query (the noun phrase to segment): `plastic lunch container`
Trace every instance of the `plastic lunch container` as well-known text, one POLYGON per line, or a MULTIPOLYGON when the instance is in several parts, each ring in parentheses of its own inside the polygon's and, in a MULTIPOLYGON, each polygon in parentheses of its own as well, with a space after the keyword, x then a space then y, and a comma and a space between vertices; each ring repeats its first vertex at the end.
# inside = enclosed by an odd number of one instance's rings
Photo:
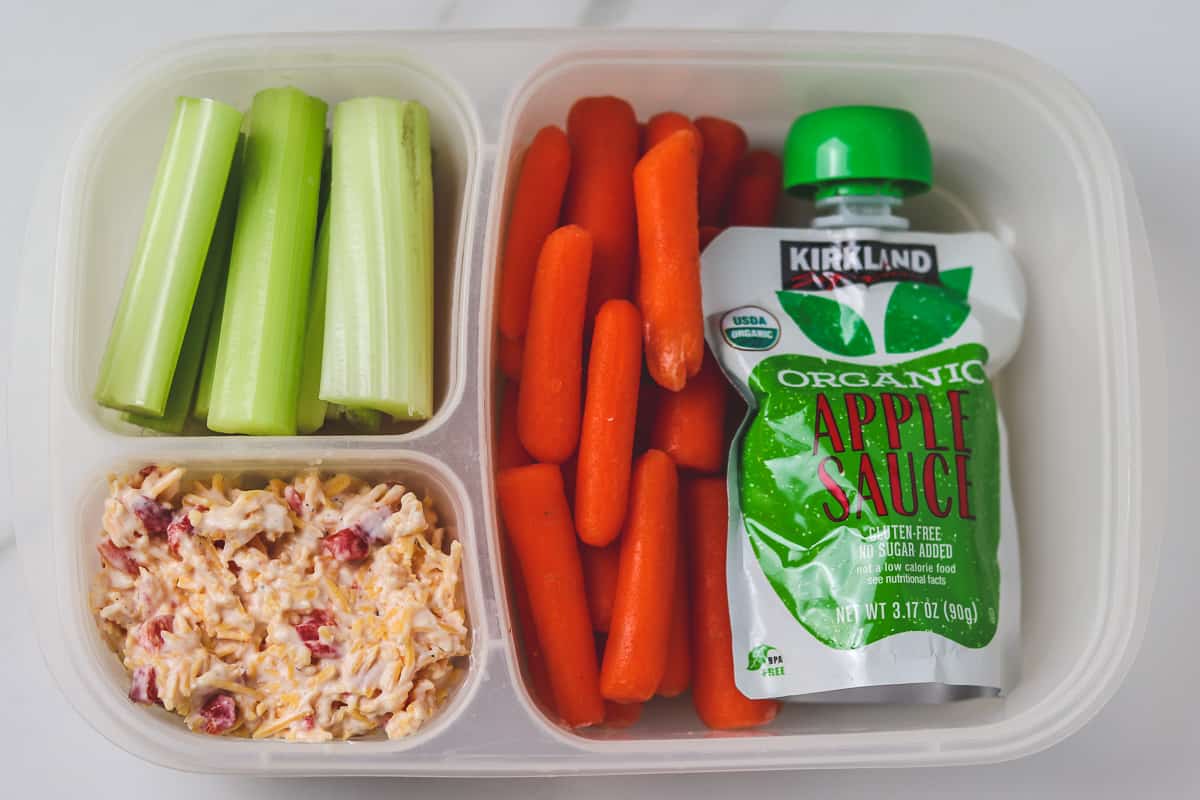
MULTIPOLYGON (((1063 77, 1018 52, 974 39, 829 33, 507 31, 346 33, 218 38, 174 48, 140 64, 97 102, 35 206, 17 312, 9 385, 10 499, 36 625, 48 665, 73 706, 102 735, 141 758, 180 769, 261 774, 559 774, 978 763, 1015 758, 1046 748, 1080 727, 1112 696, 1134 658, 1145 622, 1165 520, 1165 366, 1146 236, 1128 173, 1094 111, 1063 77), (1031 292, 1024 346, 1001 379, 1021 532, 1024 663, 1021 684, 1008 696, 929 706, 788 705, 767 728, 740 734, 712 734, 699 723, 687 697, 656 702, 633 729, 568 732, 549 721, 531 701, 510 631, 492 478, 493 310, 497 257, 516 158, 540 125, 563 122, 575 98, 607 92, 629 98, 642 117, 664 109, 728 116, 745 126, 754 144, 778 149, 794 115, 833 103, 879 103, 912 109, 930 133, 935 156, 936 189, 905 206, 916 230, 992 230, 1016 252, 1031 292), (212 95, 245 108, 256 89, 291 83, 330 102, 371 93, 418 99, 432 112, 437 198, 437 412, 432 421, 396 435, 271 438, 143 436, 93 405, 89 396, 176 94, 212 95), (412 738, 309 745, 205 736, 188 732, 177 717, 127 701, 128 677, 96 633, 86 601, 107 474, 149 461, 181 463, 195 469, 287 473, 311 465, 399 477, 432 493, 466 551, 464 580, 475 639, 464 681, 438 716, 412 738)), ((812 209, 789 199, 782 210, 788 223, 803 223, 812 209)))

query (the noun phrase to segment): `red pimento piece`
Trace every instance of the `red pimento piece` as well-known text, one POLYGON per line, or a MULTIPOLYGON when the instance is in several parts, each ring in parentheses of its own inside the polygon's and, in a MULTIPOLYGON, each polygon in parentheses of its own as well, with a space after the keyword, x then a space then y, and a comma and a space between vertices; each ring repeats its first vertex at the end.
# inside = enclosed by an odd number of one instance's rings
POLYGON ((173 615, 165 614, 156 616, 146 621, 141 627, 138 637, 139 642, 146 650, 157 651, 162 647, 163 641, 162 635, 164 631, 173 632, 173 615))
POLYGON ((284 488, 284 497, 288 505, 297 516, 302 515, 303 503, 301 496, 291 485, 284 488))
POLYGON ((160 702, 156 684, 156 674, 154 668, 149 666, 139 666, 133 672, 129 698, 134 702, 144 704, 155 704, 160 702))
POLYGON ((369 535, 358 526, 348 528, 344 528, 325 538, 322 542, 322 550, 329 556, 339 561, 352 561, 364 559, 369 554, 369 535))
POLYGON ((237 718, 237 710, 233 697, 226 693, 222 692, 213 695, 206 701, 199 712, 205 721, 204 732, 213 735, 220 735, 233 727, 237 718))
POLYGON ((108 538, 98 544, 97 549, 102 557, 110 566, 135 578, 140 574, 140 566, 134 557, 130 549, 118 547, 108 538))
POLYGON ((295 627, 301 639, 308 648, 314 658, 335 658, 341 655, 337 645, 321 641, 319 631, 320 627, 336 627, 336 619, 324 609, 315 609, 303 614, 295 627))
POLYGON ((169 550, 175 555, 179 555, 179 546, 183 537, 191 535, 193 531, 193 526, 186 511, 182 511, 180 515, 173 520, 166 530, 167 541, 169 550))
POLYGON ((152 535, 165 533, 172 521, 172 514, 170 508, 143 495, 138 495, 133 498, 131 511, 135 514, 142 523, 148 533, 152 535))

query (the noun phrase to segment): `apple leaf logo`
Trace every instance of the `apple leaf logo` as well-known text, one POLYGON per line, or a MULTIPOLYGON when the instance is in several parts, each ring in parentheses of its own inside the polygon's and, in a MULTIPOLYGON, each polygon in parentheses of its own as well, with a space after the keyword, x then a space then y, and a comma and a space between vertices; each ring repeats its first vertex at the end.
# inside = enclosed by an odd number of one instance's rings
POLYGON ((943 272, 940 284, 902 283, 896 286, 889 301, 884 317, 884 335, 887 353, 911 353, 937 346, 955 334, 964 323, 970 312, 970 306, 967 300, 973 268, 968 266, 943 272))
POLYGON ((791 291, 780 291, 776 294, 784 310, 811 341, 828 351, 842 356, 857 357, 875 353, 874 341, 866 322, 854 309, 833 299, 806 293, 791 291))

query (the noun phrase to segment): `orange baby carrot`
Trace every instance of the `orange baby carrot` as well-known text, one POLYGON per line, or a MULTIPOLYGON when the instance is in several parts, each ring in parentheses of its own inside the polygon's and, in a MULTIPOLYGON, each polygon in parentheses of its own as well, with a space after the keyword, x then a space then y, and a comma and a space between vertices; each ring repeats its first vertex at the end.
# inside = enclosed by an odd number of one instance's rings
POLYGON ((510 380, 504 384, 498 420, 497 441, 497 469, 505 469, 530 463, 531 459, 521 444, 517 432, 517 413, 519 384, 510 380))
POLYGON ((688 689, 691 677, 691 636, 690 629, 691 625, 686 552, 686 548, 681 540, 678 552, 672 602, 671 622, 665 671, 658 687, 657 694, 664 697, 675 697, 688 689))
POLYGON ((544 654, 538 640, 527 588, 517 560, 512 551, 510 540, 506 539, 506 553, 511 585, 513 589, 514 609, 529 678, 531 692, 536 700, 548 710, 554 713, 554 698, 544 654))
POLYGON ((576 224, 590 232, 595 242, 594 260, 588 297, 588 317, 589 321, 607 299, 629 298, 636 245, 632 172, 639 153, 638 128, 634 111, 626 101, 613 97, 591 97, 578 100, 568 112, 567 133, 571 149, 571 174, 567 189, 564 218, 567 223, 576 224))
POLYGON ((627 728, 637 723, 641 716, 643 703, 617 703, 605 700, 605 717, 604 726, 611 728, 620 729, 627 728))
POLYGON ((699 250, 696 196, 696 135, 682 129, 674 133, 644 156, 634 169, 640 260, 638 296, 643 316, 646 362, 650 374, 659 385, 671 391, 681 390, 688 378, 700 369, 704 348, 704 339, 699 267, 699 250))
POLYGON ((556 710, 568 726, 577 727, 601 723, 604 718, 604 704, 600 694, 596 652, 589 616, 577 543, 558 467, 550 464, 534 464, 501 471, 497 477, 497 494, 504 525, 516 553, 521 572, 525 580, 536 632, 547 666, 556 710))
POLYGON ((593 547, 581 544, 580 552, 584 574, 590 616, 593 628, 597 632, 607 633, 610 628, 615 597, 620 559, 620 541, 615 541, 604 547, 593 547))
POLYGON ((770 226, 773 222, 775 213, 782 190, 782 165, 780 159, 772 153, 760 150, 748 152, 739 162, 726 207, 726 224, 730 226, 770 226))
POLYGON ((699 247, 702 252, 712 240, 725 229, 717 226, 701 225, 699 231, 699 247))
POLYGON ((622 537, 617 586, 611 625, 601 667, 600 685, 602 697, 617 702, 640 702, 649 699, 658 688, 665 670, 670 630, 672 597, 678 545, 678 491, 676 469, 670 458, 660 451, 650 450, 639 459, 633 471, 628 518, 622 537))
POLYGON ((620 532, 626 509, 642 364, 641 317, 635 306, 627 300, 609 300, 597 313, 589 357, 587 388, 579 447, 574 504, 576 525, 580 539, 587 544, 600 547, 612 542, 620 532))
POLYGON ((780 705, 775 700, 751 700, 740 693, 735 686, 728 599, 726 593, 726 550, 728 515, 725 478, 698 478, 687 482, 683 488, 690 567, 690 595, 692 607, 692 694, 695 707, 704 725, 716 729, 737 729, 765 724, 774 718, 780 705))
POLYGON ((556 126, 547 126, 537 133, 524 155, 512 200, 502 259, 498 308, 498 328, 503 335, 513 340, 519 340, 526 331, 532 285, 539 253, 547 236, 557 226, 571 164, 571 155, 566 134, 556 126))
POLYGON ((573 453, 578 442, 580 428, 583 332, 588 278, 592 253, 592 237, 579 226, 568 225, 556 230, 547 237, 538 261, 522 362, 521 389, 518 410, 518 430, 521 442, 532 457, 541 462, 562 463, 573 453))
POLYGON ((747 148, 747 137, 743 130, 731 121, 715 117, 699 117, 693 123, 703 139, 699 177, 699 195, 700 223, 704 225, 720 225, 723 218, 725 207, 737 165, 747 148))
MULTIPOLYGON (((699 133, 690 120, 684 115, 677 112, 667 111, 655 115, 647 122, 645 137, 643 143, 642 152, 645 153, 664 140, 673 133, 679 130, 690 130, 699 137, 699 133)), ((700 147, 697 147, 697 157, 700 157, 700 147)))
POLYGON ((501 334, 497 336, 497 362, 501 371, 506 377, 515 381, 520 379, 523 349, 525 344, 520 340, 513 340, 501 334))
POLYGON ((710 352, 705 348, 703 364, 699 372, 678 392, 666 392, 660 397, 652 433, 651 446, 662 450, 672 457, 678 467, 709 474, 719 472, 725 464, 726 451, 724 445, 727 383, 710 352))

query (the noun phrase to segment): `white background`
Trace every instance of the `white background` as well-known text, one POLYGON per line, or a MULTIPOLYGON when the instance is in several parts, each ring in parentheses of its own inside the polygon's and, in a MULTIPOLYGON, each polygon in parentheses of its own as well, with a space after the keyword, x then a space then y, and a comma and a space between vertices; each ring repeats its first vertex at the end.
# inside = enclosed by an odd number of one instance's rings
MULTIPOLYGON (((371 780, 269 780, 180 774, 144 764, 102 739, 75 715, 51 683, 34 641, 14 549, 0 550, 0 792, 4 797, 239 798, 396 797, 597 797, 868 797, 987 796, 1192 797, 1200 793, 1200 724, 1194 692, 1200 658, 1199 534, 1188 500, 1195 497, 1197 439, 1195 346, 1199 339, 1200 264, 1195 257, 1196 199, 1200 191, 1200 17, 1188 2, 1122 2, 1111 12, 1092 2, 1006 2, 993 5, 905 0, 788 3, 729 0, 722 2, 588 3, 571 0, 507 3, 382 0, 355 3, 332 0, 116 0, 0 0, 0 287, 12 287, 29 203, 50 144, 88 98, 142 52, 194 36, 242 32, 450 26, 473 27, 597 25, 790 28, 960 33, 988 37, 1022 48, 1062 71, 1090 96, 1132 166, 1150 234, 1167 337, 1172 403, 1169 528, 1155 600, 1141 655, 1119 694, 1084 730, 1050 751, 1010 764, 958 769, 495 781, 371 780)), ((9 333, 8 291, 0 289, 0 335, 9 333)))

